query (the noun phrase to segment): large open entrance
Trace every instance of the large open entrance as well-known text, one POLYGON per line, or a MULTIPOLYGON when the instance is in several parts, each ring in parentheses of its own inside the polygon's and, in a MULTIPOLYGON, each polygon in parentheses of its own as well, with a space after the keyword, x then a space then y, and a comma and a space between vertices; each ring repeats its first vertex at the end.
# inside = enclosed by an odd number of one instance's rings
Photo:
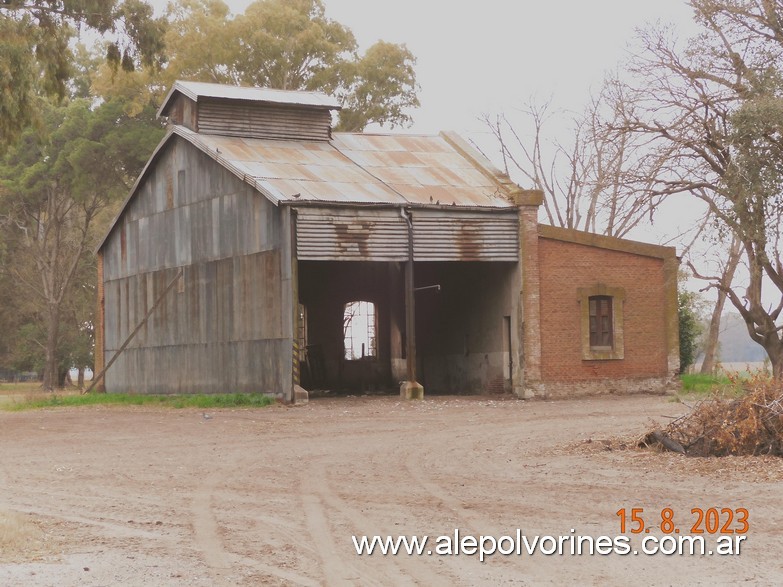
MULTIPOLYGON (((406 348, 404 263, 364 261, 300 261, 298 265, 299 319, 299 343, 303 351, 300 371, 302 386, 311 390, 328 389, 338 393, 375 392, 398 393, 400 382, 406 379, 406 348)), ((444 262, 415 262, 415 275, 417 374, 428 393, 495 393, 510 389, 513 362, 511 350, 511 327, 514 308, 514 283, 516 264, 507 262, 444 262)))
POLYGON ((295 217, 299 348, 305 349, 299 369, 301 385, 307 389, 328 389, 338 392, 399 391, 402 397, 421 397, 421 385, 430 393, 491 393, 509 389, 514 368, 512 356, 519 353, 517 309, 520 284, 518 215, 515 209, 455 209, 436 206, 431 208, 383 205, 368 207, 297 207, 295 217))

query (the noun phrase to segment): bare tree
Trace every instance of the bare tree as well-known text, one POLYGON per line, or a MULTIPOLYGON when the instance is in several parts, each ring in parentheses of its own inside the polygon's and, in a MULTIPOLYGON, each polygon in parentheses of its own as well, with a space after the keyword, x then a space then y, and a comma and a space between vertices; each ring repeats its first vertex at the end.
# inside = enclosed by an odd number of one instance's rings
POLYGON ((616 117, 623 112, 617 103, 623 97, 607 85, 581 115, 572 117, 571 139, 568 143, 556 142, 548 143, 546 138, 551 118, 550 104, 538 105, 532 101, 520 111, 532 124, 533 134, 528 136, 519 131, 505 114, 492 118, 485 116, 484 121, 493 134, 499 146, 506 173, 514 177, 522 177, 545 193, 544 208, 548 222, 552 225, 621 237, 625 236, 653 213, 661 198, 652 195, 649 178, 662 164, 662 154, 647 152, 631 133, 617 132, 616 117), (646 174, 641 169, 651 169, 646 174))
POLYGON ((74 278, 90 241, 90 228, 97 214, 106 203, 99 194, 93 193, 89 199, 75 200, 65 186, 53 184, 43 191, 39 201, 17 199, 8 217, 12 223, 16 245, 16 257, 8 271, 31 294, 39 301, 45 326, 46 339, 42 344, 45 354, 43 387, 49 390, 62 386, 62 378, 66 368, 61 365, 60 344, 62 336, 61 327, 64 307, 71 291, 74 278))
POLYGON ((783 378, 783 327, 777 324, 783 309, 783 266, 781 262, 781 209, 783 105, 778 64, 783 52, 783 45, 776 41, 783 9, 780 2, 755 2, 739 0, 692 0, 699 21, 703 26, 703 34, 683 47, 669 29, 649 28, 642 37, 643 50, 630 62, 634 80, 621 85, 624 94, 622 123, 614 129, 644 140, 650 149, 668 153, 665 163, 653 179, 652 193, 659 196, 689 195, 703 202, 711 213, 723 243, 737 239, 741 254, 727 254, 729 261, 744 260, 748 273, 743 290, 730 279, 737 265, 732 262, 726 263, 722 274, 704 275, 691 264, 694 274, 708 282, 706 289, 715 289, 728 299, 745 320, 750 338, 762 346, 769 356, 775 377, 783 378), (765 308, 764 289, 771 286, 781 300, 765 308))
MULTIPOLYGON (((726 294, 719 290, 716 301, 712 311, 703 350, 704 357, 700 370, 701 374, 715 374, 718 362, 719 340, 721 321, 725 306, 726 294)), ((732 288, 735 272, 740 260, 742 251, 739 239, 733 237, 728 256, 720 274, 720 284, 723 289, 732 288)))

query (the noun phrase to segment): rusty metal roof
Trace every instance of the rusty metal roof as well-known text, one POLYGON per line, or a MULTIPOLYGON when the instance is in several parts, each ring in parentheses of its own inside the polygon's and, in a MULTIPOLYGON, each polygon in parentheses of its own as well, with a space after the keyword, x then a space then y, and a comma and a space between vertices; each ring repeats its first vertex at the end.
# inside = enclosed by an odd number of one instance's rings
POLYGON ((192 143, 277 203, 397 204, 502 208, 513 207, 505 176, 457 136, 449 133, 429 136, 335 133, 331 142, 257 139, 201 134, 176 126, 174 132, 192 143))
POLYGON ((512 193, 521 189, 455 133, 444 132, 437 135, 363 134, 335 133, 329 142, 261 139, 195 133, 183 126, 174 125, 156 148, 96 250, 103 246, 143 179, 154 165, 158 155, 175 135, 183 138, 257 190, 275 204, 380 205, 498 210, 514 208, 512 193))
POLYGON ((253 87, 243 87, 212 83, 183 81, 179 80, 171 88, 158 111, 158 116, 166 116, 171 102, 176 93, 180 93, 195 101, 204 98, 239 100, 256 102, 318 107, 330 109, 340 109, 341 105, 336 99, 319 92, 293 91, 253 87))

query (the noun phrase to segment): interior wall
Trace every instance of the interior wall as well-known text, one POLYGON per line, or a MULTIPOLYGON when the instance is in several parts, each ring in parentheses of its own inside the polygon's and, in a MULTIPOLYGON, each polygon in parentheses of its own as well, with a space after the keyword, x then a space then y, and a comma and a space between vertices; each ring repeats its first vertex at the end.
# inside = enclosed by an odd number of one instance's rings
POLYGON ((323 373, 308 372, 306 368, 302 370, 302 383, 304 387, 344 390, 377 390, 392 389, 398 382, 392 377, 390 358, 391 354, 390 299, 395 296, 400 297, 403 291, 393 292, 390 274, 392 264, 381 262, 300 261, 298 270, 299 278, 299 302, 307 307, 307 343, 311 365, 322 358, 323 373), (377 320, 376 334, 377 340, 377 356, 358 360, 344 360, 343 316, 345 303, 360 300, 369 301, 375 304, 377 320))
MULTIPOLYGON (((299 266, 299 299, 307 308, 308 347, 323 357, 324 381, 308 381, 308 373, 303 369, 303 385, 347 390, 358 389, 394 390, 407 376, 405 340, 404 267, 403 263, 300 261, 299 266), (345 302, 367 300, 376 304, 377 314, 378 357, 374 359, 347 361, 343 359, 343 310, 345 302)), ((509 345, 512 303, 514 264, 477 262, 418 262, 415 266, 415 287, 441 285, 441 290, 425 289, 416 292, 417 380, 424 385, 425 393, 496 393, 509 390, 511 372, 509 345)))
POLYGON ((441 285, 440 292, 432 289, 418 291, 416 295, 418 378, 427 393, 497 393, 510 389, 510 355, 508 343, 512 311, 513 275, 515 263, 421 262, 415 266, 415 283, 417 288, 432 285, 441 285))

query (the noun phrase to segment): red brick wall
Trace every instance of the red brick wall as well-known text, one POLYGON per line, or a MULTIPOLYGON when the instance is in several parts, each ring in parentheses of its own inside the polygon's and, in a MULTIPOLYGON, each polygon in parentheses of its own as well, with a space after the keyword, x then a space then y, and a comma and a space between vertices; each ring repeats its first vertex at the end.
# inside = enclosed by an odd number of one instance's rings
POLYGON ((660 259, 545 238, 539 238, 541 365, 541 381, 579 381, 612 378, 650 378, 667 376, 667 340, 665 314, 664 261, 660 259), (588 361, 582 360, 580 309, 576 289, 591 287, 599 283, 611 287, 625 288, 624 316, 624 359, 614 360, 588 361))

